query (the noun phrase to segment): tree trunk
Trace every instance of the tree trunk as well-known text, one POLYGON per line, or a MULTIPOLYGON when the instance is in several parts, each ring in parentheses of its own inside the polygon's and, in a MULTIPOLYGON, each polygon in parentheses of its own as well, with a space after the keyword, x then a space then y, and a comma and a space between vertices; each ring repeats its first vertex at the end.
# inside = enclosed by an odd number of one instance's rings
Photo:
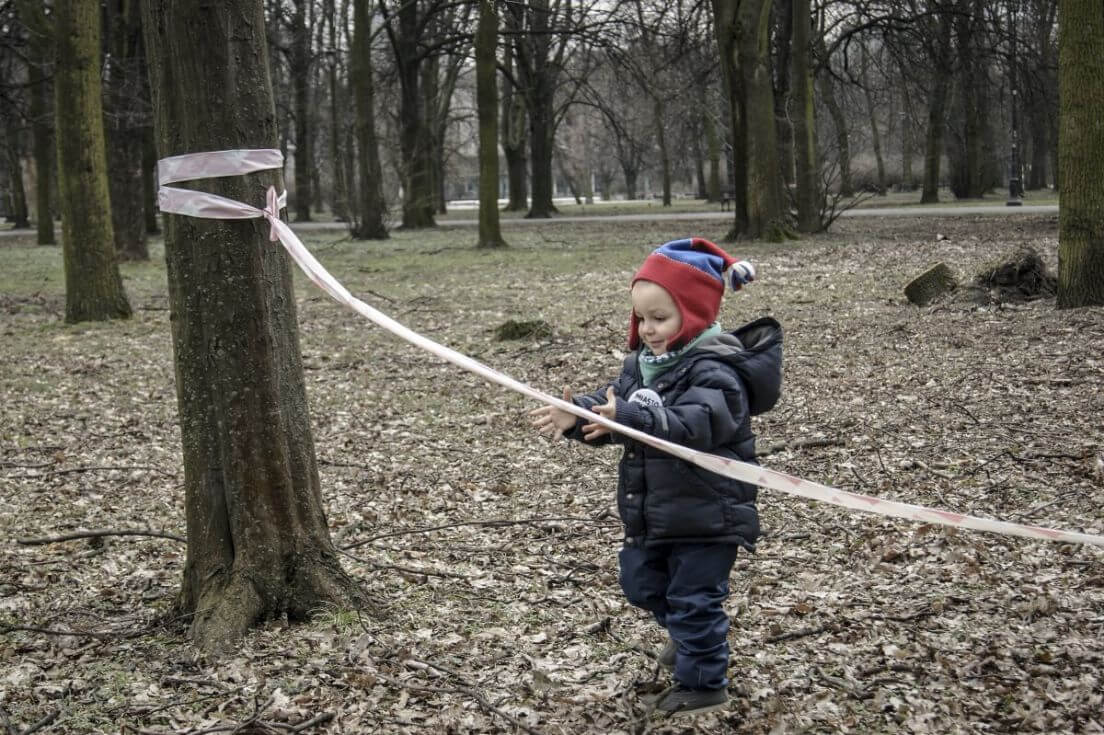
POLYGON ((66 285, 66 321, 71 323, 130 317, 131 309, 124 291, 116 257, 110 212, 111 208, 107 178, 100 68, 100 9, 98 0, 71 0, 55 6, 56 37, 55 102, 61 213, 63 222, 63 255, 66 285))
MULTIPOLYGON (((743 133, 733 137, 738 164, 742 155, 745 171, 743 198, 746 208, 746 228, 741 234, 752 239, 779 240, 786 236, 787 229, 777 156, 776 127, 774 117, 773 89, 769 69, 770 0, 742 0, 733 14, 735 23, 722 31, 733 37, 734 57, 722 58, 722 66, 734 65, 729 73, 739 77, 738 86, 729 88, 738 93, 739 119, 734 119, 734 129, 743 133)), ((715 4, 729 4, 734 0, 717 0, 715 4)))
POLYGON ((499 182, 498 167, 498 108, 496 72, 496 51, 499 19, 495 7, 495 0, 480 0, 478 25, 475 43, 480 174, 479 185, 479 229, 477 246, 487 248, 505 247, 506 243, 501 234, 498 207, 499 182))
POLYGON ((794 0, 791 53, 791 90, 793 103, 792 124, 794 138, 795 176, 795 191, 798 231, 806 233, 818 232, 821 228, 820 207, 819 165, 817 150, 813 78, 811 60, 811 37, 812 25, 810 0, 794 0))
MULTIPOLYGON (((177 612, 191 619, 191 638, 203 652, 228 652, 255 621, 287 614, 291 620, 304 619, 323 605, 351 606, 362 599, 355 583, 342 571, 326 525, 303 378, 289 256, 267 239, 268 226, 258 220, 229 221, 170 216, 166 220, 166 257, 184 468, 187 553, 177 612)), ((277 145, 276 115, 269 75, 262 0, 225 0, 216 4, 180 3, 170 0, 143 0, 160 155, 277 145)), ((280 170, 203 181, 205 190, 240 201, 262 203, 266 185, 283 185, 280 170)))
POLYGON ((307 0, 294 0, 294 12, 292 17, 291 38, 290 74, 294 99, 295 141, 294 164, 294 195, 292 199, 296 215, 296 221, 311 221, 311 206, 313 198, 312 183, 312 143, 310 70, 311 66, 310 34, 306 20, 307 0))
POLYGON ((720 163, 721 145, 714 120, 712 111, 707 110, 703 115, 706 143, 707 143, 709 164, 707 190, 707 201, 714 202, 719 202, 721 198, 720 169, 720 163))
POLYGON ((872 145, 875 156, 877 175, 877 193, 881 196, 886 195, 886 173, 880 133, 878 123, 876 106, 870 86, 868 71, 869 59, 869 54, 865 46, 862 49, 861 81, 867 110, 867 115, 870 123, 872 139, 872 145))
POLYGON ((159 215, 156 197, 157 182, 155 177, 157 161, 156 145, 152 123, 143 127, 141 131, 142 143, 142 193, 145 228, 147 235, 160 235, 159 215))
POLYGON ((333 188, 332 211, 336 221, 349 221, 348 204, 348 193, 346 184, 344 164, 341 155, 341 141, 343 101, 340 97, 341 87, 338 80, 338 55, 335 0, 326 0, 325 11, 325 19, 328 24, 329 40, 329 47, 332 55, 328 65, 328 81, 330 96, 330 157, 333 174, 333 188))
POLYGON ((434 196, 430 167, 430 146, 420 82, 421 53, 419 49, 420 31, 424 22, 419 16, 419 4, 415 2, 401 2, 398 11, 398 31, 391 35, 400 85, 400 107, 399 111, 401 167, 403 189, 402 228, 415 229, 435 226, 434 209, 434 196))
POLYGON ((553 203, 553 142, 555 127, 553 100, 558 74, 558 62, 552 58, 552 12, 548 0, 531 0, 528 4, 514 3, 506 4, 512 19, 512 30, 516 32, 520 29, 527 31, 518 36, 516 60, 522 93, 529 119, 530 205, 526 218, 549 218, 557 211, 553 203))
POLYGON ((29 110, 35 171, 35 218, 37 230, 37 244, 42 245, 55 245, 56 241, 53 217, 54 213, 52 194, 54 183, 53 176, 56 154, 53 130, 53 113, 51 102, 52 71, 51 66, 53 29, 49 25, 41 6, 33 0, 21 0, 17 7, 21 20, 28 30, 29 58, 28 62, 29 110))
POLYGON ((630 201, 637 198, 637 186, 638 170, 634 168, 628 167, 623 165, 622 167, 625 180, 626 190, 626 199, 630 201))
POLYGON ((1060 99, 1059 126, 1059 166, 1061 173, 1061 204, 1059 224, 1058 308, 1070 308, 1104 305, 1104 179, 1100 175, 1104 162, 1104 127, 1100 123, 1100 112, 1104 107, 1104 19, 1099 0, 1059 0, 1059 89, 1060 99))
MULTIPOLYGON (((984 192, 983 177, 983 121, 981 109, 981 90, 988 81, 980 78, 982 68, 978 61, 977 48, 977 24, 980 20, 968 11, 963 2, 955 7, 959 11, 953 20, 957 42, 958 90, 956 107, 961 106, 961 121, 960 138, 951 146, 955 151, 950 162, 952 191, 957 198, 980 198, 984 192)), ((980 14, 982 9, 975 6, 974 11, 980 14)))
MULTIPOLYGON (((793 69, 794 16, 803 0, 793 0, 774 4, 775 26, 773 44, 775 48, 774 61, 774 97, 780 171, 784 190, 790 190, 795 184, 796 169, 795 154, 795 132, 789 107, 795 81, 791 73, 793 69)), ((801 99, 795 96, 793 100, 801 99)))
POLYGON ((529 107, 530 117, 530 153, 532 198, 526 218, 550 218, 557 210, 553 202, 553 176, 552 161, 553 153, 552 134, 552 99, 547 98, 531 102, 529 107))
POLYGON ((389 235, 385 222, 386 208, 381 186, 382 172, 375 123, 375 88, 374 71, 371 55, 371 17, 370 0, 354 0, 354 34, 351 52, 351 82, 353 87, 356 113, 357 153, 359 164, 359 183, 357 187, 359 195, 358 217, 352 234, 355 239, 388 239, 389 235))
MULTIPOLYGON (((525 211, 528 207, 528 168, 526 155, 527 141, 526 133, 528 126, 524 101, 511 80, 515 69, 514 61, 516 36, 514 41, 504 45, 504 66, 507 72, 503 77, 503 90, 501 106, 501 119, 500 138, 507 169, 508 193, 507 211, 525 211)), ((508 14, 506 17, 508 21, 512 16, 508 14)))
MULTIPOLYGON (((420 65, 420 88, 423 99, 422 108, 425 112, 427 137, 426 145, 428 188, 432 195, 432 207, 434 214, 447 214, 444 173, 444 135, 447 124, 447 103, 444 121, 440 121, 436 113, 438 105, 441 101, 440 77, 441 71, 440 56, 435 54, 426 58, 420 65)), ((435 33, 427 32, 430 38, 435 38, 435 33)), ((436 22, 428 24, 435 28, 436 22)))
POLYGON ((9 177, 10 195, 10 206, 9 217, 14 229, 28 229, 30 225, 29 215, 24 184, 19 144, 18 126, 9 121, 5 145, 9 177))
POLYGON ((836 149, 839 172, 839 196, 850 197, 854 194, 850 165, 849 133, 846 118, 836 95, 836 86, 833 79, 827 50, 823 37, 816 39, 823 65, 818 81, 823 101, 832 121, 836 136, 836 149))
POLYGON ((952 66, 950 57, 951 53, 951 19, 944 14, 933 18, 935 37, 932 41, 932 64, 928 111, 923 185, 921 203, 935 203, 939 201, 938 194, 945 125, 945 114, 950 85, 952 66))
POLYGON ((723 83, 728 104, 728 113, 730 125, 730 154, 728 158, 728 189, 733 193, 733 226, 724 239, 730 241, 746 233, 748 228, 747 192, 748 188, 745 95, 738 44, 737 11, 740 6, 739 0, 712 0, 715 36, 718 44, 723 83))
POLYGON ((667 143, 665 106, 661 98, 655 98, 653 102, 654 115, 656 127, 657 146, 660 158, 662 185, 662 206, 671 207, 671 175, 670 156, 667 143))
POLYGON ((105 127, 108 161, 108 179, 112 209, 112 221, 115 238, 115 249, 121 259, 135 261, 150 260, 147 241, 142 169, 143 126, 146 122, 147 76, 141 40, 141 23, 139 7, 133 0, 107 0, 109 63, 105 72, 105 127))
POLYGON ((1049 182, 1048 172, 1053 169, 1054 159, 1056 111, 1059 107, 1056 97, 1058 85, 1055 75, 1056 64, 1053 43, 1057 0, 1040 3, 1034 36, 1035 56, 1038 60, 1038 66, 1029 77, 1029 83, 1026 90, 1025 108, 1028 112, 1032 144, 1032 163, 1027 189, 1045 189, 1049 182))
POLYGON ((902 73, 902 110, 900 118, 901 122, 902 169, 900 186, 902 191, 912 191, 914 188, 912 163, 913 153, 911 128, 912 110, 911 102, 906 81, 902 73))

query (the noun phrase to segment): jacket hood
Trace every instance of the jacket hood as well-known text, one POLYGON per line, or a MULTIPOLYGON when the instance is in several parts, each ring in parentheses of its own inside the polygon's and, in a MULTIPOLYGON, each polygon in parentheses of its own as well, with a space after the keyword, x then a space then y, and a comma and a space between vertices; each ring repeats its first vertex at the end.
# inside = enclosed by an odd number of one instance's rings
POLYGON ((721 360, 733 367, 744 382, 748 398, 750 415, 757 415, 769 411, 775 404, 780 396, 782 376, 782 353, 783 331, 780 323, 770 317, 763 317, 736 329, 699 343, 694 351, 705 357, 721 360))

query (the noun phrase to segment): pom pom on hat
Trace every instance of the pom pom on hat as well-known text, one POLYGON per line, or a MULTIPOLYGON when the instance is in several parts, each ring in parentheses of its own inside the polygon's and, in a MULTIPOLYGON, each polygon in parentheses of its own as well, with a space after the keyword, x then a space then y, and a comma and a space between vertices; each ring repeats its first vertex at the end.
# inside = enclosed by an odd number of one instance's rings
MULTIPOLYGON (((683 327, 670 343, 670 348, 676 349, 686 344, 716 321, 726 283, 735 291, 756 279, 755 267, 746 260, 738 261, 714 243, 703 238, 694 237, 671 241, 654 250, 646 259, 632 279, 632 285, 641 280, 655 282, 669 293, 679 309, 683 327)), ((630 318, 629 347, 636 350, 640 344, 637 321, 634 315, 630 318)))

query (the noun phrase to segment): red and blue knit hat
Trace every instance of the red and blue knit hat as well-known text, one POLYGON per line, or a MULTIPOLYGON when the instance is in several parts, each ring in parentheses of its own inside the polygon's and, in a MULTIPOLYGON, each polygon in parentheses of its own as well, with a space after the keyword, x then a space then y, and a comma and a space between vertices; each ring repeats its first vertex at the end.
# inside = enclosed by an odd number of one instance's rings
MULTIPOLYGON (((641 280, 653 282, 661 286, 669 293, 679 309, 682 320, 681 330, 670 342, 669 349, 679 349, 715 322, 718 315, 726 281, 734 291, 755 279, 755 268, 747 261, 738 261, 712 242, 698 237, 668 241, 649 255, 632 279, 630 286, 641 280)), ((629 349, 639 348, 638 320, 634 313, 630 319, 629 349)))

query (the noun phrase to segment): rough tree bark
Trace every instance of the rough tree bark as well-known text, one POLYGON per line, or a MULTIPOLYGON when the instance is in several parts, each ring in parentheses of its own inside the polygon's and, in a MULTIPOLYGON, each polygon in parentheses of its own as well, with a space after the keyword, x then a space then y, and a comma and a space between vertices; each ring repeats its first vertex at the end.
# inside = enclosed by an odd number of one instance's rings
POLYGON ((743 86, 739 66, 736 29, 738 0, 712 0, 715 35, 718 45, 723 84, 727 101, 730 126, 730 153, 727 158, 728 170, 728 187, 733 196, 733 226, 724 239, 733 240, 748 229, 747 192, 747 172, 746 123, 743 105, 743 86))
POLYGON ((326 0, 323 17, 328 25, 329 50, 327 67, 330 98, 330 156, 333 173, 333 187, 332 210, 335 221, 349 221, 348 202, 348 192, 346 184, 344 163, 341 156, 341 123, 344 107, 344 101, 341 96, 341 86, 338 80, 338 56, 340 51, 337 45, 336 22, 336 9, 334 0, 326 0))
POLYGON ((1101 123, 1100 111, 1104 108, 1104 15, 1098 0, 1060 0, 1059 13, 1059 168, 1061 172, 1061 206, 1059 220, 1058 308, 1068 308, 1104 305, 1104 179, 1099 175, 1104 163, 1104 127, 1101 123))
POLYGON ((739 178, 735 187, 736 226, 727 239, 739 236, 776 241, 788 236, 781 178, 779 172, 772 84, 769 69, 769 36, 771 0, 713 0, 716 35, 722 51, 721 64, 733 112, 733 141, 738 177, 743 166, 742 187, 739 178), (741 220, 740 206, 744 207, 741 220))
MULTIPOLYGON (((253 622, 286 613, 291 620, 303 619, 323 604, 346 606, 360 602, 361 592, 341 568, 326 525, 303 377, 289 257, 267 239, 268 227, 260 220, 227 221, 171 216, 166 218, 166 255, 184 470, 188 551, 176 611, 191 620, 190 636, 200 649, 216 654, 231 649, 253 622)), ((270 81, 262 0, 226 0, 211 4, 142 0, 160 156, 227 149, 277 147, 276 115, 270 81)), ((202 189, 240 201, 262 204, 266 185, 283 186, 280 170, 203 181, 202 189)))
POLYGON ((22 170, 22 158, 19 142, 19 126, 12 117, 4 115, 0 120, 6 126, 5 152, 10 190, 9 211, 9 219, 13 224, 13 229, 26 229, 30 227, 30 223, 22 170))
POLYGON ((131 309, 124 291, 116 257, 107 178, 100 69, 100 9, 98 0, 71 0, 55 6, 56 40, 55 100, 60 201, 63 224, 63 255, 66 284, 66 321, 70 323, 130 317, 131 309))
POLYGON ((294 192, 293 201, 296 221, 310 221, 313 196, 312 183, 313 152, 312 139, 313 132, 311 98, 311 39, 306 17, 308 0, 295 0, 291 28, 291 49, 289 69, 293 91, 295 114, 294 192))
POLYGON ((479 215, 478 247, 490 248, 507 246, 501 234, 498 206, 499 177, 498 170, 498 108, 496 75, 496 52, 499 20, 495 7, 495 0, 480 0, 478 24, 475 43, 478 118, 479 122, 479 158, 480 164, 479 197, 480 204, 479 215))
MULTIPOLYGON (((385 24, 394 52, 397 75, 400 83, 400 103, 399 107, 401 172, 403 186, 402 225, 403 229, 415 229, 435 226, 434 206, 435 196, 432 186, 429 133, 421 85, 421 67, 425 57, 419 46, 428 19, 422 15, 418 0, 399 1, 394 26, 391 17, 385 16, 385 24)), ((386 12, 386 2, 379 0, 379 7, 386 12)))
POLYGON ((35 211, 38 245, 56 245, 52 196, 54 167, 56 156, 53 128, 53 112, 51 104, 52 66, 54 28, 51 20, 45 15, 42 3, 31 0, 20 0, 17 6, 20 20, 28 30, 29 57, 28 61, 29 111, 32 134, 32 145, 36 176, 35 211))
POLYGON ((946 120, 945 115, 953 70, 951 40, 952 20, 949 13, 939 13, 930 19, 932 38, 930 42, 932 67, 929 91, 923 182, 921 203, 935 203, 939 201, 938 191, 941 175, 941 161, 946 120))
POLYGON ((382 176, 375 122, 375 79, 371 53, 372 37, 370 0, 354 0, 354 32, 351 53, 351 80, 356 111, 356 129, 359 183, 356 188, 359 198, 358 215, 352 234, 355 239, 389 239, 389 234, 386 225, 386 206, 381 187, 382 176))
POLYGON ((792 124, 794 138, 795 182, 795 192, 797 215, 797 228, 800 232, 811 233, 821 230, 819 172, 815 123, 814 91, 811 58, 811 39, 812 25, 810 0, 794 0, 792 21, 793 25, 791 52, 791 83, 793 105, 792 124))
POLYGON ((108 178, 112 208, 112 219, 116 251, 122 260, 149 261, 142 172, 143 152, 143 128, 148 124, 145 106, 148 95, 148 79, 142 45, 140 10, 135 0, 109 0, 106 4, 106 47, 110 53, 110 60, 105 69, 105 126, 108 160, 108 178))
POLYGON ((527 3, 507 3, 507 12, 511 32, 515 34, 516 54, 515 58, 521 92, 527 109, 529 125, 528 131, 531 199, 526 218, 548 218, 558 211, 553 202, 553 164, 555 125, 555 93, 560 77, 568 36, 555 26, 554 17, 558 9, 566 7, 570 13, 570 5, 557 3, 553 6, 546 0, 533 0, 527 3), (554 44, 554 36, 560 36, 554 44))
POLYGON ((956 150, 950 161, 952 191, 956 198, 979 198, 984 194, 983 155, 985 128, 981 105, 983 101, 981 92, 988 81, 983 75, 988 71, 979 55, 980 25, 984 20, 981 16, 982 10, 977 0, 973 0, 974 8, 963 7, 954 20, 954 32, 956 43, 958 93, 955 98, 961 121, 960 136, 951 146, 956 150))
POLYGON ((508 200, 505 210, 510 211, 525 211, 528 207, 528 164, 526 152, 528 143, 527 136, 528 124, 524 101, 512 82, 514 71, 515 41, 504 44, 503 57, 504 67, 500 133, 504 159, 506 163, 508 183, 508 200))

